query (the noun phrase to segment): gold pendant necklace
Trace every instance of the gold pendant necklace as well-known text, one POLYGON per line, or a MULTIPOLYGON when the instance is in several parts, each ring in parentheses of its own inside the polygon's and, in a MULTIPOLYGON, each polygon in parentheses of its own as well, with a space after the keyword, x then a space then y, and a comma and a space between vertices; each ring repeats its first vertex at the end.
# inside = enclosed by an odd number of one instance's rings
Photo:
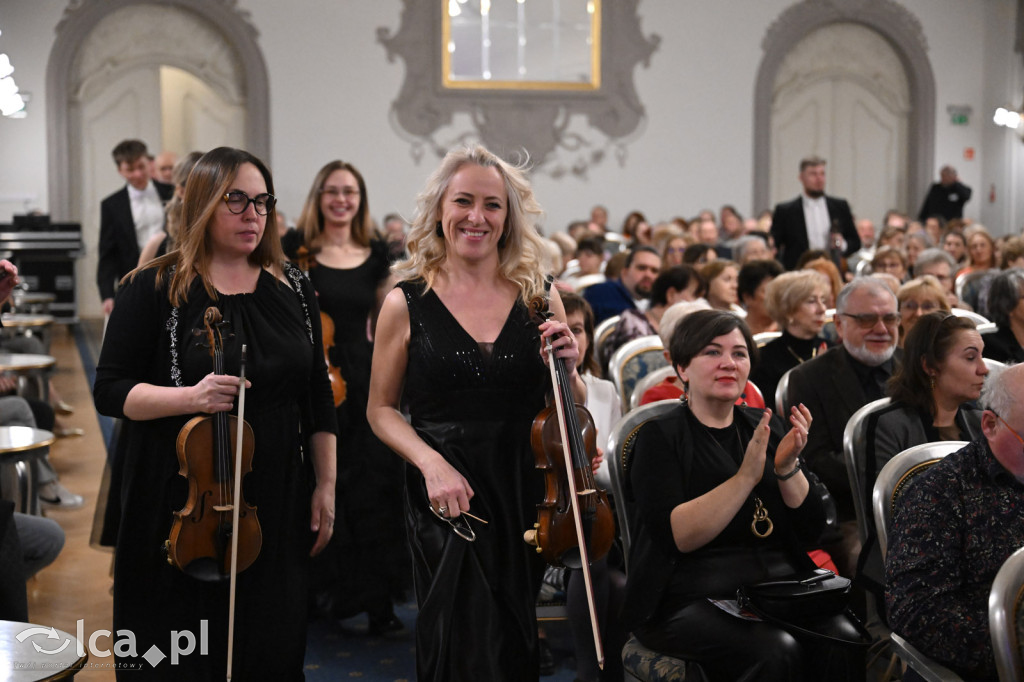
POLYGON ((772 534, 774 528, 773 523, 769 517, 768 512, 762 501, 759 497, 754 496, 755 509, 751 526, 751 530, 754 535, 760 538, 766 538, 772 534), (762 533, 758 528, 758 523, 767 522, 767 529, 762 533))

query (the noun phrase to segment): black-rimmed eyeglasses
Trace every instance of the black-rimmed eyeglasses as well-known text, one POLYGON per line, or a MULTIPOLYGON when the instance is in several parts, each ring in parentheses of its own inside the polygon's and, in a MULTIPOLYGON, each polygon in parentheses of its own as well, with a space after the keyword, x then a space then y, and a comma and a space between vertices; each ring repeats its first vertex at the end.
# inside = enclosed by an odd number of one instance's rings
POLYGON ((234 214, 241 214, 245 212, 249 204, 252 204, 257 214, 262 216, 266 216, 276 203, 276 198, 272 195, 268 193, 263 193, 251 198, 244 192, 239 190, 234 190, 223 195, 223 199, 227 206, 229 211, 234 214))
POLYGON ((470 542, 476 541, 476 535, 469 524, 468 517, 486 525, 488 522, 467 512, 463 511, 458 517, 452 518, 444 515, 431 504, 429 506, 432 513, 439 519, 449 524, 456 535, 470 542))

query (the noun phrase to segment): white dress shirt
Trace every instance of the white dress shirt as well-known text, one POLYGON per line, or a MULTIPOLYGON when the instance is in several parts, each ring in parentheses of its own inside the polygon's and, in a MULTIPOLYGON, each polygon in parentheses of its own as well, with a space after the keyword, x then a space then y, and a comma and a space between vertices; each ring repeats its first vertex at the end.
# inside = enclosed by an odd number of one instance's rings
POLYGON ((829 246, 829 235, 831 223, 824 195, 814 199, 802 193, 802 204, 805 220, 809 249, 827 250, 829 246))
POLYGON ((143 190, 139 190, 130 184, 127 186, 138 245, 140 250, 148 243, 152 236, 161 230, 164 224, 164 215, 163 204, 151 180, 143 190))

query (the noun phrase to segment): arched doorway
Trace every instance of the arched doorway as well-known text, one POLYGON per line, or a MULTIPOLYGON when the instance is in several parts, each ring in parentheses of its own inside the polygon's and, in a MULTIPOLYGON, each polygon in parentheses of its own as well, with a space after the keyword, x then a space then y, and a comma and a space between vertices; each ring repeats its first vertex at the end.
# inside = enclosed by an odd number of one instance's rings
MULTIPOLYGON (((766 34, 763 44, 765 53, 759 70, 755 87, 754 136, 754 206, 756 210, 770 208, 776 171, 773 167, 773 111, 780 106, 774 99, 787 56, 806 39, 819 30, 830 26, 843 25, 866 29, 882 40, 895 57, 906 81, 906 97, 905 158, 895 170, 895 176, 903 179, 902 190, 897 189, 897 207, 912 211, 920 204, 934 170, 935 82, 922 29, 917 19, 904 8, 886 0, 848 0, 842 3, 831 0, 805 0, 782 13, 766 34)), ((880 110, 865 104, 859 120, 870 129, 860 131, 867 137, 892 127, 887 124, 877 125, 880 110)), ((830 139, 823 152, 839 147, 837 154, 848 154, 849 144, 830 139)), ((780 168, 782 182, 796 176, 798 169, 794 163, 790 169, 780 168)), ((789 150, 799 158, 812 150, 789 150)), ((837 160, 834 155, 829 159, 833 177, 837 160)), ((858 77, 852 71, 847 83, 856 83, 858 77)), ((864 212, 865 216, 877 220, 881 217, 864 212)), ((841 108, 848 100, 843 100, 836 105, 841 108)), ((878 142, 878 149, 886 145, 878 142)), ((848 92, 838 97, 849 97, 848 92)))
POLYGON ((83 315, 99 315, 99 300, 94 285, 100 199, 119 187, 109 152, 118 141, 132 136, 145 140, 154 153, 165 147, 179 151, 225 144, 241 145, 266 159, 269 147, 267 75, 262 55, 253 37, 256 33, 245 14, 226 1, 176 0, 156 4, 135 0, 107 0, 72 3, 59 24, 47 72, 50 213, 55 219, 81 221, 87 255, 77 263, 78 308, 83 315))

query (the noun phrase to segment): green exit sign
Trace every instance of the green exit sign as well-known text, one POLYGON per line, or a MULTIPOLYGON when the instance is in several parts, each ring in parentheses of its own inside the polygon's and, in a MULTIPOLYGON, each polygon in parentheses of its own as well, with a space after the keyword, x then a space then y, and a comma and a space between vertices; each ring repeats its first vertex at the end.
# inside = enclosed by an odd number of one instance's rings
POLYGON ((967 105, 948 105, 946 109, 952 125, 958 125, 965 126, 969 124, 969 117, 972 112, 972 108, 967 105))
POLYGON ((962 113, 958 113, 951 116, 951 123, 954 125, 968 125, 969 119, 968 114, 962 113))

